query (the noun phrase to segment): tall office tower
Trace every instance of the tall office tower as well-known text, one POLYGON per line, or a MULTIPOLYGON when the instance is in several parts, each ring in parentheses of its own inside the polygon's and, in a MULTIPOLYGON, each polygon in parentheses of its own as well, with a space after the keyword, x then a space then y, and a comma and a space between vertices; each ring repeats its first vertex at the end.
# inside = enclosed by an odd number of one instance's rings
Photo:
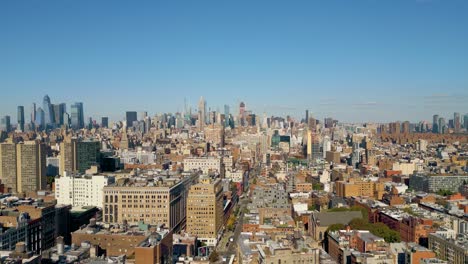
POLYGON ((187 203, 187 232, 198 237, 199 240, 205 243, 209 246, 216 246, 218 241, 217 242, 218 235, 223 225, 223 196, 221 180, 220 179, 212 180, 210 177, 200 179, 200 183, 191 186, 188 196, 187 203))
POLYGON ((202 96, 199 101, 198 108, 199 113, 199 117, 200 127, 203 128, 206 124, 207 113, 206 112, 206 102, 202 96))
POLYGON ((443 134, 441 133, 445 133, 447 129, 446 124, 445 118, 439 118, 438 123, 438 133, 443 134))
POLYGON ((437 115, 433 115, 432 131, 434 133, 439 133, 439 123, 438 125, 439 119, 439 115, 435 114, 437 115))
POLYGON ((225 127, 229 126, 229 118, 230 110, 228 105, 224 105, 224 117, 225 115, 224 121, 224 125, 225 127))
POLYGON ((401 130, 401 126, 400 122, 396 121, 398 122, 393 122, 389 124, 390 128, 390 133, 393 134, 400 134, 401 130))
POLYGON ((127 111, 126 114, 126 125, 128 128, 132 127, 134 122, 137 121, 137 112, 135 111, 127 111))
POLYGON ((329 151, 331 151, 331 142, 330 137, 326 136, 323 139, 322 145, 323 144, 322 149, 322 153, 324 160, 326 157, 326 153, 329 151))
POLYGON ((35 192, 38 190, 44 190, 47 184, 46 171, 46 146, 36 139, 32 141, 27 141, 17 144, 17 193, 24 193, 35 192))
POLYGON ((70 118, 69 114, 65 112, 63 115, 63 125, 68 128, 70 127, 70 118))
POLYGON ((147 111, 143 111, 139 113, 139 116, 138 121, 140 121, 145 120, 145 119, 148 115, 147 111))
POLYGON ((16 193, 17 189, 17 163, 16 144, 10 142, 7 143, 0 143, 0 178, 2 183, 5 187, 5 191, 11 193, 16 193))
POLYGON ((305 115, 305 119, 304 123, 306 123, 307 125, 309 118, 309 110, 306 110, 305 115))
POLYGON ((7 115, 3 117, 0 120, 0 130, 2 130, 8 133, 9 132, 11 131, 11 123, 10 116, 7 115))
POLYGON ((48 95, 45 95, 43 99, 43 109, 45 116, 45 124, 46 126, 53 125, 55 122, 54 117, 55 117, 50 99, 48 95))
POLYGON ((468 114, 465 114, 464 117, 464 127, 468 132, 468 114))
POLYGON ((239 122, 240 126, 245 126, 246 110, 246 106, 244 102, 241 102, 239 106, 239 122))
POLYGON ((104 128, 108 128, 108 117, 102 117, 101 122, 101 127, 104 128))
POLYGON ((313 132, 316 132, 316 121, 314 117, 310 116, 308 122, 308 129, 313 132))
POLYGON ((409 134, 410 132, 410 122, 408 121, 406 121, 402 123, 402 132, 405 134, 409 134))
POLYGON ((45 129, 46 124, 45 123, 45 114, 42 108, 40 106, 37 110, 36 115, 36 119, 35 124, 36 122, 36 127, 39 127, 41 129, 45 129))
POLYGON ((328 117, 324 119, 324 124, 325 128, 332 128, 334 126, 334 122, 333 118, 329 117, 328 117))
POLYGON ((84 116, 83 103, 79 102, 77 102, 71 105, 71 125, 72 129, 80 129, 84 128, 84 116))
POLYGON ((24 106, 18 106, 17 111, 17 122, 18 126, 17 129, 23 132, 24 132, 25 125, 24 110, 24 106))
POLYGON ((36 121, 36 104, 34 103, 32 103, 31 110, 31 114, 30 119, 31 117, 31 123, 35 123, 36 121))
POLYGON ((67 137, 60 145, 60 175, 64 175, 64 172, 70 173, 75 172, 83 173, 93 165, 97 165, 99 161, 100 149, 100 142, 97 140, 89 139, 75 138, 67 137))
POLYGON ((308 130, 307 133, 307 158, 314 161, 319 158, 321 157, 320 152, 320 146, 317 134, 313 131, 312 130, 308 130))
POLYGON ((455 112, 454 115, 454 129, 455 133, 459 133, 461 129, 461 124, 460 113, 455 112))
POLYGON ((62 126, 60 125, 64 125, 64 117, 63 119, 64 114, 66 111, 66 105, 65 103, 61 103, 59 104, 55 104, 53 105, 54 115, 54 119, 56 124, 62 126))

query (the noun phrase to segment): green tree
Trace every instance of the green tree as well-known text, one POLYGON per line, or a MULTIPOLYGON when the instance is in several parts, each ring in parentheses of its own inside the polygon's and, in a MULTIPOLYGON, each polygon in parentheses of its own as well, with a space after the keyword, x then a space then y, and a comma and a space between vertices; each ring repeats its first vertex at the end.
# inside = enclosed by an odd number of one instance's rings
POLYGON ((219 259, 219 255, 216 251, 215 249, 214 252, 213 250, 209 257, 210 263, 213 263, 218 261, 219 259))
POLYGON ((345 225, 341 224, 334 224, 330 225, 327 229, 327 232, 331 232, 340 230, 344 230, 346 228, 345 225))

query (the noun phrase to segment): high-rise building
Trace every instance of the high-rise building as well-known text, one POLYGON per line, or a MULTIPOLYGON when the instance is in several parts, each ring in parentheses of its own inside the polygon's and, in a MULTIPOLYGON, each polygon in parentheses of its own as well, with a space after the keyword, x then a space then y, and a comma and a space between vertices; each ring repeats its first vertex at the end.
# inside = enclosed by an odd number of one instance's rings
POLYGON ((434 133, 439 133, 439 115, 435 114, 437 115, 433 115, 432 131, 434 133))
POLYGON ((209 246, 216 246, 219 233, 223 225, 223 190, 220 179, 214 180, 208 177, 203 177, 198 184, 191 186, 188 196, 187 205, 187 232, 198 237, 199 240, 205 243, 209 246))
POLYGON ((11 193, 15 193, 17 189, 17 163, 16 144, 10 142, 5 143, 0 143, 0 178, 2 183, 5 187, 5 191, 11 193))
POLYGON ((410 129, 410 122, 408 121, 406 121, 402 123, 402 132, 405 134, 409 134, 411 132, 410 129))
POLYGON ((30 117, 31 123, 35 123, 36 119, 36 104, 34 103, 32 103, 31 110, 31 115, 30 117))
POLYGON ((132 127, 134 122, 138 120, 137 117, 137 112, 135 111, 127 111, 126 114, 126 125, 128 128, 132 127))
POLYGON ((224 122, 225 127, 228 127, 229 125, 229 118, 230 112, 229 105, 224 105, 224 122))
POLYGON ((138 121, 142 121, 145 120, 148 115, 148 112, 147 111, 143 111, 139 113, 139 116, 138 121))
POLYGON ((77 102, 71 105, 71 125, 72 129, 80 129, 84 128, 84 116, 83 103, 79 102, 77 102))
POLYGON ((464 123, 464 127, 468 132, 468 114, 465 114, 464 116, 464 120, 463 125, 464 123))
POLYGON ((17 123, 18 125, 17 129, 21 131, 24 131, 25 125, 24 110, 24 106, 18 106, 17 113, 17 123))
POLYGON ((246 110, 246 106, 244 102, 241 102, 239 106, 239 122, 240 126, 245 126, 246 110))
POLYGON ((307 125, 309 118, 309 110, 306 110, 305 115, 305 119, 304 123, 306 123, 307 125))
POLYGON ((438 132, 439 134, 446 133, 447 127, 445 118, 441 118, 443 117, 439 118, 438 123, 438 132))
POLYGON ((45 189, 47 184, 46 171, 46 148, 44 144, 37 140, 32 141, 27 141, 17 144, 17 193, 27 193, 45 189))
POLYGON ((83 173, 93 165, 97 165, 99 161, 100 149, 100 142, 96 140, 90 139, 86 139, 78 138, 72 137, 74 138, 66 138, 60 145, 60 175, 64 176, 65 172, 71 173, 76 172, 83 173))
POLYGON ((64 114, 66 111, 66 105, 65 103, 61 103, 59 104, 55 104, 53 105, 54 115, 54 119, 56 124, 62 126, 60 125, 64 125, 64 114))
POLYGON ((102 117, 101 122, 101 127, 106 128, 108 128, 108 117, 102 117))
POLYGON ((307 155, 308 159, 314 161, 319 158, 321 157, 320 148, 320 146, 317 134, 311 130, 308 130, 307 133, 307 155))
POLYGON ((43 109, 45 117, 45 125, 47 126, 52 125, 55 123, 54 116, 55 118, 53 107, 51 103, 50 99, 48 95, 45 95, 43 99, 43 109))
POLYGON ((36 127, 39 127, 41 129, 45 129, 46 124, 45 121, 45 115, 44 111, 40 106, 37 110, 36 115, 36 119, 35 124, 36 122, 36 127))
POLYGON ((8 133, 9 132, 11 131, 11 123, 10 116, 7 115, 3 117, 0 120, 0 130, 2 130, 8 133))
POLYGON ((202 96, 199 101, 198 108, 199 118, 198 120, 199 124, 199 128, 202 130, 206 124, 206 117, 207 119, 206 112, 206 102, 202 96))
POLYGON ((455 133, 459 133, 461 130, 461 122, 460 113, 455 112, 454 115, 454 129, 455 133))

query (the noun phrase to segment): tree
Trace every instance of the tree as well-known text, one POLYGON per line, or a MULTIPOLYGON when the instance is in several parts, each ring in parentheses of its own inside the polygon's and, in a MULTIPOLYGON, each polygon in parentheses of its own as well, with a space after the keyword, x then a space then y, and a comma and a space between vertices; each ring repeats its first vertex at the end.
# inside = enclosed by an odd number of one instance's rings
POLYGON ((218 261, 219 259, 219 255, 216 251, 215 249, 210 255, 209 257, 210 263, 213 263, 218 261))
POLYGON ((316 209, 316 205, 314 204, 312 204, 308 206, 308 210, 311 211, 317 210, 316 209))
POLYGON ((344 230, 346 227, 342 224, 333 224, 331 225, 327 228, 327 232, 331 232, 340 230, 344 230))

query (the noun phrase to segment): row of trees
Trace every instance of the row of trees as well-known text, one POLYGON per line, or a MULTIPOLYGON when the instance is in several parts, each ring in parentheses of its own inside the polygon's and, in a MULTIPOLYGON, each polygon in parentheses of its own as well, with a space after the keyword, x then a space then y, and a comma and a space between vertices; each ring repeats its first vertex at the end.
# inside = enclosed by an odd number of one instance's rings
MULTIPOLYGON (((334 208, 330 210, 335 212, 340 211, 361 211, 363 214, 363 218, 357 218, 352 220, 349 224, 351 229, 358 230, 366 230, 377 236, 382 237, 387 243, 391 243, 400 242, 401 240, 399 232, 389 228, 388 226, 382 223, 370 223, 368 220, 368 214, 367 210, 361 207, 355 206, 350 208, 334 208)), ((327 231, 333 231, 342 230, 346 228, 344 225, 340 224, 330 225, 327 231)))

